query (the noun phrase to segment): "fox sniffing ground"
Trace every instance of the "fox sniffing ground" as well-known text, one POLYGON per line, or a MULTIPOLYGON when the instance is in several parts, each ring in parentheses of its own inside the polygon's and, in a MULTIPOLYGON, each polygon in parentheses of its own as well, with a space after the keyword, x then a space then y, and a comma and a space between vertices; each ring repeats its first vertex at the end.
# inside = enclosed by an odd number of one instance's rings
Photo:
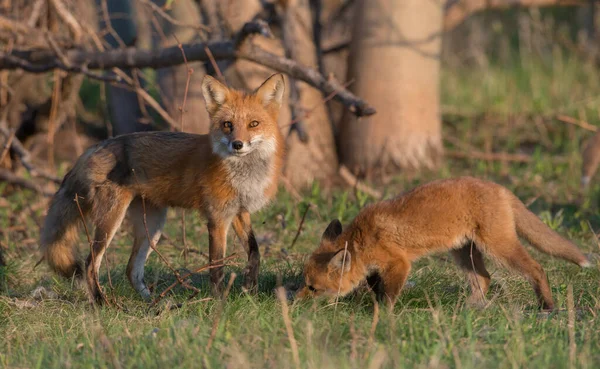
MULTIPOLYGON (((257 285, 260 260, 259 250, 251 225, 250 214, 264 207, 276 194, 284 153, 284 141, 277 125, 277 120, 284 93, 284 80, 282 74, 274 74, 251 94, 230 89, 210 76, 204 78, 202 88, 211 123, 209 135, 199 135, 177 132, 152 132, 128 134, 109 139, 87 150, 67 174, 52 201, 40 237, 40 245, 43 256, 53 270, 66 277, 84 276, 84 267, 78 257, 74 244, 81 221, 76 196, 83 213, 95 226, 93 249, 85 264, 85 274, 91 298, 100 303, 103 294, 95 282, 105 251, 127 212, 133 224, 134 241, 126 272, 133 287, 146 299, 151 295, 144 282, 144 264, 152 250, 149 240, 154 245, 159 241, 169 207, 198 209, 208 222, 209 240, 209 259, 212 264, 225 256, 227 232, 231 224, 249 256, 244 285, 252 290, 257 285), (146 227, 142 218, 146 216, 146 227)), ((211 269, 210 277, 213 293, 219 293, 224 271, 220 267, 211 269)))
POLYGON ((345 295, 351 292, 365 279, 380 299, 393 306, 407 278, 413 261, 428 254, 445 251, 450 251, 459 267, 465 272, 470 283, 472 304, 484 302, 490 283, 490 276, 484 264, 483 255, 487 255, 525 276, 532 285, 542 308, 552 310, 554 305, 546 275, 540 264, 531 257, 519 240, 519 235, 540 251, 572 262, 582 267, 590 266, 589 262, 576 246, 549 228, 512 193, 502 186, 491 182, 469 177, 455 179, 439 180, 418 187, 394 199, 377 203, 364 208, 345 230, 337 219, 332 221, 324 232, 319 246, 309 258, 304 268, 305 287, 297 293, 297 297, 324 295, 345 295))

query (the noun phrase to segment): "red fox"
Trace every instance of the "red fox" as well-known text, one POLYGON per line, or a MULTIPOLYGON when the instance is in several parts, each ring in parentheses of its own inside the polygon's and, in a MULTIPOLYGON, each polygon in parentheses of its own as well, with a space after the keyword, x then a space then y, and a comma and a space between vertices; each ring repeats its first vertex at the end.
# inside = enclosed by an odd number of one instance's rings
POLYGON ((589 262, 576 246, 550 229, 513 194, 507 189, 495 183, 469 177, 439 180, 418 187, 396 198, 365 207, 344 231, 339 220, 333 220, 324 232, 319 246, 309 258, 304 268, 305 287, 297 293, 296 297, 346 295, 355 289, 365 279, 380 300, 386 301, 392 307, 406 281, 413 261, 427 254, 444 251, 449 251, 460 268, 465 272, 470 283, 471 292, 470 303, 482 303, 490 283, 490 275, 484 266, 483 254, 487 255, 522 274, 531 282, 542 308, 552 310, 554 306, 550 288, 544 270, 528 253, 518 239, 520 235, 539 250, 551 255, 562 258, 584 267, 590 266, 589 262))
MULTIPOLYGON (((76 196, 83 213, 95 226, 93 249, 84 266, 90 298, 101 303, 102 293, 95 282, 105 250, 111 241, 127 212, 133 223, 134 241, 126 272, 133 287, 146 299, 151 295, 144 282, 144 264, 152 250, 150 242, 155 245, 160 238, 168 207, 176 207, 197 209, 207 218, 209 235, 209 260, 212 264, 225 256, 227 232, 231 224, 248 254, 244 285, 248 289, 257 288, 260 259, 259 250, 251 225, 250 215, 265 206, 276 194, 284 153, 284 141, 277 125, 277 120, 284 93, 284 80, 282 74, 274 74, 251 94, 230 89, 210 76, 203 78, 202 89, 211 122, 209 135, 199 135, 177 132, 152 132, 128 134, 109 139, 87 150, 66 175, 59 189, 53 198, 40 237, 40 245, 43 256, 53 270, 66 277, 83 276, 84 271, 73 245, 81 221, 76 196)), ((220 267, 211 269, 210 278, 213 293, 219 293, 224 272, 220 267)))

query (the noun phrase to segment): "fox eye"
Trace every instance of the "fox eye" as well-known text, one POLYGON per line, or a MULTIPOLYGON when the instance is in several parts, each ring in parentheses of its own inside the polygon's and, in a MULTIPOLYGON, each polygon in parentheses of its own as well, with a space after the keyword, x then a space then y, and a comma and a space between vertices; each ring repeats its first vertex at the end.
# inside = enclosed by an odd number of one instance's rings
POLYGON ((259 122, 257 121, 253 121, 248 125, 252 128, 257 127, 259 124, 259 122))
POLYGON ((308 285, 307 288, 312 292, 316 292, 316 287, 315 289, 312 285, 308 285))
POLYGON ((231 129, 232 127, 232 123, 230 121, 227 121, 223 122, 223 127, 227 129, 231 129))

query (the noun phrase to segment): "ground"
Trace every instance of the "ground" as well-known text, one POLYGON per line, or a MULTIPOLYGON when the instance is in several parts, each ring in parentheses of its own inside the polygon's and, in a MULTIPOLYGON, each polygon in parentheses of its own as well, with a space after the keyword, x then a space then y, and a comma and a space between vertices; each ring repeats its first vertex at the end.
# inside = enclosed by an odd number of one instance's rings
MULTIPOLYGON (((468 284, 446 253, 418 260, 409 278, 414 285, 404 291, 392 313, 375 305, 365 290, 333 303, 322 301, 293 302, 287 313, 273 291, 278 285, 293 286, 301 282, 302 261, 316 245, 330 218, 340 218, 345 225, 372 197, 345 188, 325 192, 316 185, 298 201, 282 189, 273 205, 252 217, 263 257, 259 293, 255 296, 244 293, 237 277, 226 301, 210 299, 206 273, 193 274, 191 284, 203 291, 189 300, 191 292, 179 286, 151 309, 132 289, 123 273, 132 241, 126 223, 108 250, 109 273, 105 262, 100 280, 112 305, 96 309, 89 306, 83 293, 65 280, 50 273, 45 265, 33 268, 39 257, 36 250, 39 226, 45 210, 40 198, 28 192, 7 193, 0 206, 0 246, 4 248, 8 265, 0 269, 0 367, 86 368, 93 367, 119 367, 338 368, 380 368, 417 367, 448 368, 567 367, 596 368, 600 363, 600 321, 596 318, 600 307, 599 244, 594 230, 599 231, 598 200, 600 180, 596 179, 587 193, 579 188, 581 144, 592 133, 555 119, 562 113, 600 126, 597 106, 600 93, 598 68, 558 55, 549 64, 529 62, 516 65, 445 71, 442 79, 444 130, 448 158, 439 171, 388 178, 388 184, 377 186, 389 197, 432 179, 468 175, 491 179, 510 188, 549 226, 575 242, 592 259, 593 267, 586 270, 527 248, 546 270, 559 311, 549 314, 538 312, 531 286, 520 276, 490 262, 493 282, 486 309, 467 306, 468 284), (518 153, 531 158, 527 162, 493 161, 470 158, 478 153, 518 153), (295 243, 296 232, 308 205, 312 204, 295 243), (297 346, 299 366, 293 352, 297 346), (291 330, 285 326, 289 316, 291 330)), ((190 251, 186 259, 182 240, 181 211, 170 212, 165 238, 159 244, 160 251, 181 274, 205 264, 207 249, 206 223, 195 214, 186 211, 186 243, 190 251)), ((175 281, 172 271, 153 253, 147 265, 147 279, 156 296, 175 281)), ((238 264, 226 270, 240 275, 244 255, 239 243, 230 238, 228 254, 239 253, 238 264)), ((78 242, 83 251, 87 246, 84 233, 78 242)))

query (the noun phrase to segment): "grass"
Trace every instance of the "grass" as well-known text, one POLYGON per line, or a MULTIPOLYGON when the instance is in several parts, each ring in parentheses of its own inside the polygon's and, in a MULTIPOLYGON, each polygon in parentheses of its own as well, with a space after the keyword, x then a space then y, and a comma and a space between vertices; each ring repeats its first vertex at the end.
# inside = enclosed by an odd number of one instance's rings
MULTIPOLYGON (((509 66, 491 66, 484 69, 445 70, 443 78, 444 132, 448 149, 527 153, 534 159, 527 164, 448 159, 439 172, 397 177, 383 189, 388 197, 431 179, 468 174, 491 179, 510 188, 551 227, 577 243, 584 252, 592 254, 595 267, 585 270, 529 249, 546 270, 559 311, 545 315, 537 312, 533 290, 523 278, 492 264, 491 306, 482 310, 466 306, 467 283, 447 255, 430 256, 417 262, 409 278, 416 285, 405 290, 392 312, 377 309, 365 290, 343 299, 336 305, 321 301, 293 302, 289 307, 289 317, 302 368, 399 368, 403 367, 444 368, 513 368, 517 367, 596 368, 600 363, 600 347, 598 243, 593 230, 599 230, 598 201, 600 185, 596 184, 585 194, 579 190, 580 145, 591 133, 555 120, 555 113, 568 114, 599 125, 597 69, 565 55, 554 56, 549 64, 529 60, 509 66), (569 288, 573 290, 574 309, 568 309, 569 288)), ((0 241, 10 265, 0 268, 0 367, 55 368, 123 367, 296 368, 281 304, 274 292, 278 284, 291 285, 300 283, 303 258, 315 247, 329 219, 340 218, 346 225, 365 204, 374 201, 366 195, 342 190, 327 192, 314 184, 299 203, 283 190, 272 206, 252 217, 263 256, 259 293, 254 296, 243 293, 237 278, 226 302, 211 300, 206 291, 188 301, 191 292, 179 287, 156 307, 149 309, 128 284, 124 271, 131 242, 128 226, 123 227, 108 251, 111 288, 105 263, 100 280, 110 298, 122 307, 90 308, 81 290, 48 272, 46 265, 35 269, 38 228, 44 208, 35 209, 40 199, 26 192, 10 194, 0 209, 0 241), (310 205, 302 231, 294 248, 290 247, 305 209, 310 205), (169 309, 178 302, 183 307, 169 309)), ((185 270, 206 264, 207 236, 203 219, 187 212, 187 241, 192 250, 186 263, 183 255, 179 212, 171 211, 160 250, 178 269, 185 270)), ((146 278, 157 294, 176 280, 166 266, 153 254, 146 267, 146 278)), ((191 277, 194 286, 208 291, 208 280, 205 273, 191 277)), ((230 238, 230 252, 244 253, 239 243, 230 238)), ((241 274, 240 267, 231 267, 226 271, 241 274)), ((86 236, 79 238, 83 250, 86 236)))

